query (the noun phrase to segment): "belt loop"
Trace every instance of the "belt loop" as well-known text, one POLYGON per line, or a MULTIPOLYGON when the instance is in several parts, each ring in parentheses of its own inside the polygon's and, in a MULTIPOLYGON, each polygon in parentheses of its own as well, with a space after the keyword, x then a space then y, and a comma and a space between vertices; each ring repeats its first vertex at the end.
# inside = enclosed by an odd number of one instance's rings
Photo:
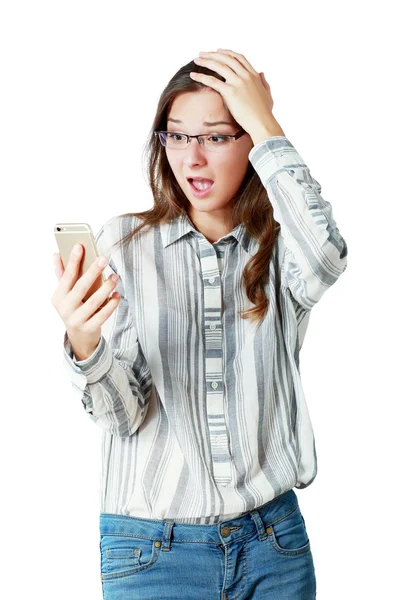
POLYGON ((171 521, 165 521, 165 524, 163 536, 162 547, 161 549, 164 551, 169 551, 171 548, 171 542, 172 530, 174 525, 174 521, 173 520, 171 521))
POLYGON ((260 541, 262 541, 267 538, 267 535, 265 527, 260 515, 259 511, 256 509, 249 512, 254 521, 256 526, 260 541))

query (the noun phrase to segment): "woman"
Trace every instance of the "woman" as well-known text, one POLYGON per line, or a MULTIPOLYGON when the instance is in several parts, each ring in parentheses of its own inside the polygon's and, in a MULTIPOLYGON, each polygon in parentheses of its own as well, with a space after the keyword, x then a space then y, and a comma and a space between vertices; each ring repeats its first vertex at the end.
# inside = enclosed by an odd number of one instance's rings
POLYGON ((300 380, 299 355, 312 308, 347 266, 347 247, 333 219, 331 205, 320 196, 322 190, 272 114, 273 101, 268 83, 240 53, 219 49, 191 62, 177 72, 161 95, 149 142, 149 178, 155 205, 148 211, 120 215, 105 222, 95 239, 117 281, 109 280, 83 304, 81 300, 104 267, 95 263, 77 280, 81 254, 71 256, 65 271, 57 254, 58 286, 52 300, 65 324, 64 355, 69 377, 90 418, 103 429, 100 531, 101 576, 104 598, 223 599, 315 599, 316 581, 310 542, 293 487, 305 488, 316 478, 317 466, 313 432, 300 380), (116 287, 106 306, 95 312, 116 287))

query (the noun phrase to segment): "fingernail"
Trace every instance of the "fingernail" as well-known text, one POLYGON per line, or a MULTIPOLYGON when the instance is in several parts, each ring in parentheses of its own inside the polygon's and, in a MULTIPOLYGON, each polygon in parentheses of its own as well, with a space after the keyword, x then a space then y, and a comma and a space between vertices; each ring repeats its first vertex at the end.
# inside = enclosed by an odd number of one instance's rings
POLYGON ((74 254, 79 255, 81 251, 81 246, 78 244, 76 244, 73 249, 74 254))
POLYGON ((98 263, 99 266, 102 267, 106 266, 107 262, 107 261, 106 257, 103 256, 99 258, 98 263))

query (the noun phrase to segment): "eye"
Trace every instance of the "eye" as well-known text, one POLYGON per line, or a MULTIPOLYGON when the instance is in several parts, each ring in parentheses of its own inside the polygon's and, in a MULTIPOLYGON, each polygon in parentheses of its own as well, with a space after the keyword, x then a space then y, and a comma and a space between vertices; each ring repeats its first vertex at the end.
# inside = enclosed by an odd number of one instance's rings
POLYGON ((208 140, 214 140, 219 139, 220 141, 218 142, 212 142, 216 144, 216 145, 220 144, 229 140, 229 138, 225 136, 219 136, 215 135, 213 136, 209 136, 208 140))
POLYGON ((184 138, 183 137, 181 134, 177 133, 168 133, 168 137, 174 139, 176 141, 181 141, 179 140, 184 138), (177 139, 178 138, 180 139, 177 139))

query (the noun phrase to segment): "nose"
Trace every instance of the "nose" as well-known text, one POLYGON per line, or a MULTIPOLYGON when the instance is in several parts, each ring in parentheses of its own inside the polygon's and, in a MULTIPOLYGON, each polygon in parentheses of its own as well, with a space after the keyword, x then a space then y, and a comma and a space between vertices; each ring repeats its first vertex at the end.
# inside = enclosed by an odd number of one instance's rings
POLYGON ((191 138, 188 146, 185 150, 185 154, 184 163, 189 164, 197 163, 199 162, 204 163, 206 159, 206 153, 203 147, 196 138, 191 138))

